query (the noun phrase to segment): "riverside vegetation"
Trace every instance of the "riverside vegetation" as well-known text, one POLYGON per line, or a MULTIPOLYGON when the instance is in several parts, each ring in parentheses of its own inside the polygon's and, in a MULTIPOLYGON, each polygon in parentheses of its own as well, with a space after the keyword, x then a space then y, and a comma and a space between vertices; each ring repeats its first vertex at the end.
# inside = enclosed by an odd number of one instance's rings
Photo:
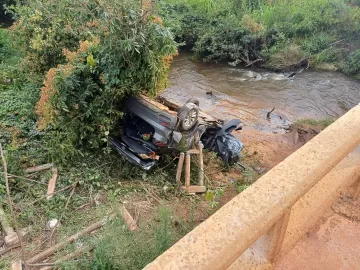
MULTIPOLYGON (((34 232, 27 236, 29 254, 37 250, 38 234, 49 219, 63 215, 63 225, 58 230, 60 239, 95 218, 99 219, 106 211, 102 208, 81 212, 75 217, 71 214, 89 202, 89 197, 104 193, 108 199, 104 206, 109 208, 119 204, 119 199, 139 192, 145 196, 143 185, 158 193, 164 199, 179 195, 171 182, 177 163, 167 157, 151 172, 144 172, 124 161, 107 148, 107 138, 121 115, 121 102, 125 95, 143 93, 154 96, 166 87, 169 68, 179 46, 187 45, 204 61, 227 61, 232 65, 246 65, 260 59, 256 64, 280 70, 285 69, 303 58, 309 58, 311 66, 322 67, 332 66, 352 76, 360 76, 360 19, 359 2, 339 0, 260 1, 188 0, 184 1, 168 0, 151 5, 146 1, 100 0, 71 1, 67 0, 30 0, 6 10, 16 21, 10 29, 0 29, 0 141, 5 150, 9 173, 23 177, 25 167, 52 162, 60 171, 57 190, 78 182, 68 208, 64 209, 71 190, 58 194, 52 199, 32 203, 46 192, 46 185, 51 176, 50 171, 33 176, 31 181, 14 177, 10 179, 11 190, 20 226, 34 226, 34 232)), ((94 256, 61 265, 65 269, 139 269, 148 263, 194 226, 194 222, 183 221, 167 209, 161 208, 154 217, 142 224, 140 233, 131 233, 119 225, 120 219, 108 225, 101 239, 85 240, 96 245, 94 256), (115 233, 119 238, 111 238, 115 233)), ((0 171, 0 202, 7 212, 3 171, 0 171)), ((248 172, 242 177, 250 180, 239 179, 238 190, 242 190, 253 181, 248 172)), ((209 193, 210 205, 217 205, 211 194, 223 193, 215 189, 209 193)), ((0 266, 7 267, 12 257, 3 259, 0 266)), ((212 164, 216 163, 215 157, 208 155, 212 164)), ((10 5, 16 1, 6 1, 10 5)))
POLYGON ((256 64, 260 64, 265 67, 281 71, 293 66, 302 59, 308 58, 311 67, 327 68, 340 70, 351 76, 359 76, 360 68, 360 1, 334 0, 301 0, 297 1, 277 0, 258 0, 254 1, 236 0, 227 1, 223 0, 167 0, 160 2, 162 16, 166 25, 173 31, 177 41, 191 48, 199 58, 205 61, 227 61, 231 65, 247 65, 257 60, 256 64))

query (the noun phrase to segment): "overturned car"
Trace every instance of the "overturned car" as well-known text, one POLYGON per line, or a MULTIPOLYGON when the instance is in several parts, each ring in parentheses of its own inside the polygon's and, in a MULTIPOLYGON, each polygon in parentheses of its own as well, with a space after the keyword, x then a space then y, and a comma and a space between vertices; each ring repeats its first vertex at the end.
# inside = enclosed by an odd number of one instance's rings
POLYGON ((110 144, 123 157, 133 164, 137 165, 146 170, 151 169, 158 161, 161 154, 177 154, 191 149, 197 134, 206 149, 213 151, 228 165, 238 162, 243 145, 239 140, 232 135, 232 131, 241 129, 241 121, 237 119, 223 121, 215 119, 199 110, 199 102, 195 99, 190 99, 181 107, 173 103, 167 102, 166 106, 161 103, 144 96, 138 97, 128 97, 124 103, 124 115, 120 125, 121 129, 120 134, 109 139, 110 144))

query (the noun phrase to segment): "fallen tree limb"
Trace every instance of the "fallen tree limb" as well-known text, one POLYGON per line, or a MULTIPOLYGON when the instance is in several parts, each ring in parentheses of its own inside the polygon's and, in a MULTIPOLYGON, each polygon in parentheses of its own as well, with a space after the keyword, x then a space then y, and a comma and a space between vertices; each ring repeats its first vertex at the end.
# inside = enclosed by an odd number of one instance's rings
POLYGON ((47 198, 48 200, 51 199, 55 190, 55 187, 58 175, 58 171, 57 168, 53 168, 52 170, 53 174, 52 178, 49 180, 47 194, 47 198))
MULTIPOLYGON (((12 174, 9 174, 8 172, 8 176, 12 176, 11 177, 20 179, 32 182, 43 185, 47 185, 43 183, 29 178, 25 177, 12 174)), ((4 174, 4 172, 0 172, 2 174, 4 174)))
POLYGON ((263 61, 264 61, 264 60, 260 58, 258 59, 257 59, 251 62, 247 63, 248 64, 244 66, 247 67, 248 67, 258 62, 263 61))
POLYGON ((74 184, 77 183, 78 183, 78 181, 61 189, 50 194, 46 194, 30 203, 26 205, 26 207, 30 206, 46 198, 48 197, 46 196, 53 195, 54 195, 70 188, 73 187, 74 184))
MULTIPOLYGON (((63 262, 69 261, 78 257, 94 249, 94 246, 90 246, 88 247, 84 247, 79 249, 73 253, 67 255, 62 258, 61 258, 53 263, 48 263, 38 264, 38 266, 42 265, 47 267, 40 268, 42 269, 39 270, 49 270, 53 269, 55 265, 60 263, 63 262)), ((37 265, 33 265, 31 266, 35 266, 37 265)))
POLYGON ((272 110, 267 113, 267 118, 269 121, 271 113, 275 110, 275 106, 272 110))
POLYGON ((37 263, 44 260, 45 259, 61 249, 68 244, 73 242, 82 236, 90 233, 102 227, 106 224, 107 220, 114 218, 116 215, 115 213, 111 213, 109 217, 95 223, 89 226, 77 233, 69 237, 63 241, 45 250, 34 256, 28 260, 28 263, 33 264, 37 263))
POLYGON ((123 217, 125 222, 130 230, 133 231, 138 229, 138 227, 136 223, 128 211, 123 204, 121 211, 122 217, 123 217))
POLYGON ((32 173, 41 171, 49 169, 53 167, 53 164, 49 163, 50 164, 45 164, 33 167, 32 167, 25 169, 25 172, 28 173, 32 173))
POLYGON ((20 247, 20 244, 18 244, 13 246, 7 247, 7 249, 0 252, 0 257, 5 254, 11 251, 12 250, 20 247))
POLYGON ((11 197, 9 183, 7 171, 7 165, 2 146, 1 142, 0 144, 0 152, 3 164, 4 174, 6 189, 7 200, 9 205, 10 210, 17 236, 18 237, 21 249, 21 259, 24 263, 24 269, 26 270, 27 268, 27 262, 25 256, 25 251, 24 246, 22 241, 22 237, 18 226, 16 217, 14 212, 12 199, 11 197))

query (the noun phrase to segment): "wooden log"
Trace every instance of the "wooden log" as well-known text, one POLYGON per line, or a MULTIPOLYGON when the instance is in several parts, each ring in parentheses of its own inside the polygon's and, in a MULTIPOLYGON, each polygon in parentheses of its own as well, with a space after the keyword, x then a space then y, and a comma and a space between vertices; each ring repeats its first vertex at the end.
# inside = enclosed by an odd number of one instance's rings
POLYGON ((121 212, 125 222, 127 225, 129 229, 129 230, 133 231, 138 229, 138 227, 136 223, 128 211, 123 204, 121 212))
POLYGON ((83 247, 74 252, 67 255, 54 262, 50 263, 36 264, 29 265, 32 266, 46 266, 44 267, 43 267, 39 270, 49 270, 53 269, 55 265, 62 262, 66 262, 76 258, 94 249, 94 246, 89 246, 87 247, 83 247))
POLYGON ((203 146, 201 142, 200 141, 198 146, 199 150, 199 156, 198 154, 199 160, 199 177, 198 181, 200 186, 204 186, 204 172, 203 155, 203 151, 202 153, 203 146))
POLYGON ((199 154, 199 150, 197 149, 191 149, 188 151, 190 154, 191 155, 198 155, 199 154))
POLYGON ((32 173, 41 171, 49 169, 53 167, 53 164, 44 164, 42 165, 37 166, 33 167, 32 167, 25 169, 25 172, 28 173, 32 173))
POLYGON ((179 186, 180 185, 181 177, 183 168, 184 160, 185 157, 184 153, 180 153, 180 155, 177 169, 176 178, 176 182, 179 186))
MULTIPOLYGON (((73 242, 82 236, 90 233, 100 228, 106 224, 107 219, 103 219, 103 220, 97 222, 89 226, 77 233, 69 237, 63 241, 45 250, 34 256, 28 260, 28 263, 33 264, 42 261, 56 252, 61 249, 68 244, 73 242)), ((110 219, 115 217, 115 213, 114 213, 109 216, 110 219)))
POLYGON ((57 168, 53 168, 52 170, 53 174, 52 178, 49 180, 47 194, 47 200, 51 199, 53 196, 54 190, 55 192, 55 187, 58 175, 58 171, 57 168))
POLYGON ((206 192, 206 187, 204 186, 191 186, 185 187, 187 186, 183 186, 182 185, 181 190, 185 190, 189 193, 202 193, 206 192))
POLYGON ((190 165, 191 167, 190 157, 190 153, 188 152, 186 153, 185 164, 185 186, 188 187, 190 186, 190 182, 191 174, 190 175, 191 170, 190 165))

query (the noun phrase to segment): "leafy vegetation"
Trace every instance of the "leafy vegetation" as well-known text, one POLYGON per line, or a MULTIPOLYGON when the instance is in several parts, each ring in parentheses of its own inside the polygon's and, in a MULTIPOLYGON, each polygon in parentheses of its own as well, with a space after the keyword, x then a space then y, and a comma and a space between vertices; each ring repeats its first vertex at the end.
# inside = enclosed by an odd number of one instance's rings
POLYGON ((32 0, 26 5, 16 7, 16 13, 19 18, 14 30, 25 38, 26 63, 29 70, 38 74, 46 74, 39 101, 36 106, 36 111, 39 117, 38 129, 46 132, 46 140, 51 160, 64 163, 80 155, 79 148, 84 147, 98 149, 105 145, 110 131, 121 115, 121 101, 127 95, 143 92, 153 95, 165 88, 170 61, 176 52, 176 46, 169 31, 155 15, 140 13, 140 2, 128 1, 103 1, 99 2, 91 0, 79 2, 75 1, 46 1, 32 0))
POLYGON ((345 0, 310 0, 290 1, 282 0, 278 1, 202 0, 189 0, 185 1, 173 0, 168 0, 161 4, 165 24, 169 26, 175 34, 177 41, 187 45, 204 61, 226 61, 234 65, 247 65, 256 60, 267 67, 282 70, 295 64, 302 59, 308 58, 311 65, 320 67, 325 63, 332 63, 349 74, 359 72, 354 69, 356 53, 346 56, 360 46, 360 9, 354 2, 350 3, 345 0))

